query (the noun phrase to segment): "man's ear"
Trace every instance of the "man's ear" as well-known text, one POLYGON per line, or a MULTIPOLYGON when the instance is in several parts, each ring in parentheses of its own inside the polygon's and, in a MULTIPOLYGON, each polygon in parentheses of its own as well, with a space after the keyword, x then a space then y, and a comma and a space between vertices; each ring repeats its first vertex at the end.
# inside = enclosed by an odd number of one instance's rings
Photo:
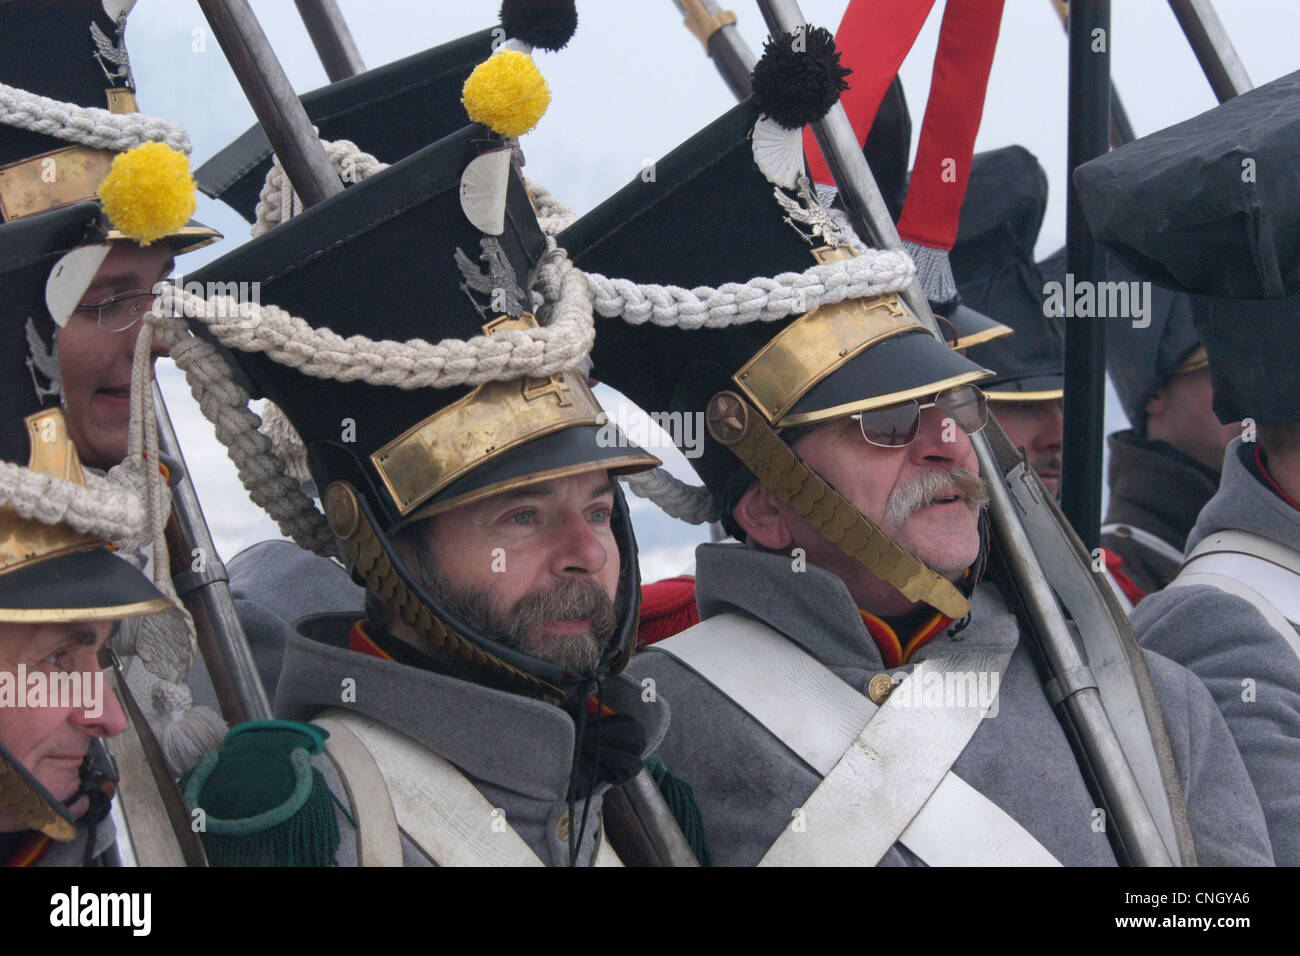
POLYGON ((1166 389, 1162 386, 1148 399, 1145 408, 1146 416, 1148 420, 1152 418, 1163 418, 1167 412, 1168 396, 1166 389))
POLYGON ((749 538, 765 549, 773 551, 786 551, 793 545, 793 537, 787 517, 789 511, 773 492, 756 480, 743 495, 733 510, 733 517, 749 538))

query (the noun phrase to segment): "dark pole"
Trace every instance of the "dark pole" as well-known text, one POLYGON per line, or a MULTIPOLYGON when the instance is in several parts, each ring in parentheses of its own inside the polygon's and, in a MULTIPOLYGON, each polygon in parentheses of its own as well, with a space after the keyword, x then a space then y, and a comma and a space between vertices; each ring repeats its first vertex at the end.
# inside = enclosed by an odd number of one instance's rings
POLYGON ((336 82, 365 71, 365 67, 356 44, 337 4, 337 0, 294 0, 314 46, 331 82, 336 82))
POLYGON ((344 187, 312 128, 306 113, 249 5, 247 0, 199 0, 199 4, 271 144, 296 192, 307 207, 343 191, 344 187))
MULTIPOLYGON (((1073 276, 1076 290, 1083 282, 1091 282, 1095 300, 1096 284, 1105 273, 1104 252, 1091 236, 1072 178, 1073 169, 1108 150, 1110 88, 1109 55, 1111 41, 1109 0, 1073 0, 1070 5, 1069 40, 1069 86, 1067 235, 1067 273, 1073 276)), ((1089 552, 1098 547, 1102 484, 1102 444, 1104 439, 1105 319, 1070 315, 1072 303, 1067 302, 1064 416, 1069 425, 1064 434, 1061 509, 1089 552)))
MULTIPOLYGON (((1112 83, 1110 97, 1110 146, 1116 148, 1136 139, 1133 128, 1117 91, 1112 83)), ((1063 27, 1068 33, 1069 15, 1069 4, 1064 0, 1051 0, 1063 27)))

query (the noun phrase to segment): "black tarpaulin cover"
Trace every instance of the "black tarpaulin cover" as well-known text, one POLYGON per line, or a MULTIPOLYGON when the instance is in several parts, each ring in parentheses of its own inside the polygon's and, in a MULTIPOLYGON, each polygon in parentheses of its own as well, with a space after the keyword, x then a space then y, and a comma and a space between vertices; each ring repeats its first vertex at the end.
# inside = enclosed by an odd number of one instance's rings
POLYGON ((1092 233, 1141 278, 1193 294, 1193 317, 1210 359, 1217 413, 1225 423, 1249 417, 1260 423, 1300 421, 1300 199, 1300 71, 1242 95, 1192 119, 1143 138, 1081 166, 1073 175, 1092 233))

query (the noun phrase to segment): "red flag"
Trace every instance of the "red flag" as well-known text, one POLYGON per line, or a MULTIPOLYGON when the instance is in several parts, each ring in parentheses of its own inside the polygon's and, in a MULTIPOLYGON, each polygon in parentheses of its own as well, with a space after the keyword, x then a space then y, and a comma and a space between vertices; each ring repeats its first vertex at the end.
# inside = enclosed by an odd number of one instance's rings
MULTIPOLYGON (((946 0, 933 71, 931 89, 918 144, 917 158, 898 228, 902 238, 949 251, 955 239, 1002 15, 1003 0, 946 0)), ((835 38, 843 63, 855 70, 849 80, 850 88, 841 98, 861 145, 865 142, 885 92, 933 6, 933 0, 852 0, 835 38)), ((814 181, 831 182, 826 165, 814 142, 810 128, 805 128, 805 147, 814 181)))

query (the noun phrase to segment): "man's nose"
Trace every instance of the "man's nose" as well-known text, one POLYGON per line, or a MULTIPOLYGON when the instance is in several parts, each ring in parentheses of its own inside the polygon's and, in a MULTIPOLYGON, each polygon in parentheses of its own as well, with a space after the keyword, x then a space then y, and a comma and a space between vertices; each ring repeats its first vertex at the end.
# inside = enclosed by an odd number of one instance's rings
POLYGON ((966 457, 971 449, 969 438, 957 422, 936 407, 922 409, 917 435, 910 447, 910 454, 914 461, 934 463, 941 462, 955 462, 966 457))
POLYGON ((85 671, 79 676, 101 691, 96 699, 83 693, 83 708, 74 710, 70 718, 71 722, 92 736, 104 738, 116 736, 127 728, 127 718, 117 697, 110 686, 107 677, 103 672, 85 671), (100 705, 99 712, 95 717, 91 715, 96 708, 92 705, 97 701, 100 705))
POLYGON ((565 515, 558 525, 556 531, 557 539, 551 569, 559 576, 591 575, 602 570, 609 558, 605 543, 597 536, 584 513, 576 511, 565 515))
MULTIPOLYGON (((123 331, 108 333, 112 338, 112 343, 116 345, 128 356, 133 358, 137 344, 145 323, 143 316, 129 328, 123 331)), ((155 337, 151 345, 151 359, 162 357, 168 357, 170 353, 169 348, 155 337)))
POLYGON ((1043 421, 1035 437, 1035 444, 1044 450, 1059 450, 1063 443, 1063 401, 1058 399, 1043 403, 1046 407, 1043 414, 1043 421))

